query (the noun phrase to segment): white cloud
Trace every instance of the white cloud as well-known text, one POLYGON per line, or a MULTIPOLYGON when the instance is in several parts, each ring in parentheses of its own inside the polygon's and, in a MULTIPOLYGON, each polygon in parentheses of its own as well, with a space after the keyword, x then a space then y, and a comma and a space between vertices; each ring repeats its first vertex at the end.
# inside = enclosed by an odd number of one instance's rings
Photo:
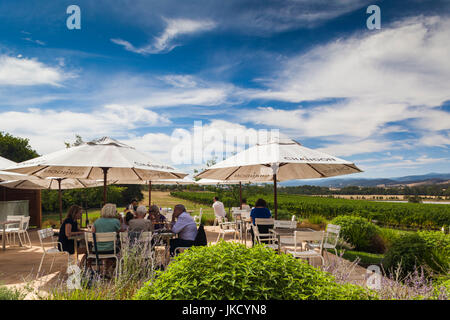
POLYGON ((160 36, 154 38, 153 42, 145 46, 138 48, 127 41, 122 39, 111 39, 112 42, 122 46, 129 51, 144 55, 149 54, 165 53, 170 51, 178 45, 173 41, 180 35, 185 35, 208 31, 214 28, 216 25, 213 21, 209 20, 174 19, 164 19, 166 23, 166 27, 160 36))
POLYGON ((0 85, 14 85, 21 86, 44 85, 60 86, 61 84, 69 75, 64 73, 61 69, 49 66, 35 59, 19 58, 4 55, 0 55, 0 85))
POLYGON ((29 109, 25 112, 9 111, 0 113, 0 127, 7 132, 16 135, 29 138, 31 144, 38 152, 43 153, 55 151, 64 146, 62 142, 73 139, 75 134, 79 134, 86 140, 103 136, 113 136, 128 135, 128 131, 138 128, 153 126, 162 126, 170 124, 170 120, 163 116, 151 111, 138 106, 112 105, 106 105, 100 108, 94 109, 91 113, 85 112, 77 112, 65 110, 61 111, 53 110, 29 109))
POLYGON ((438 17, 427 18, 420 17, 400 22, 391 27, 375 33, 365 33, 363 37, 358 35, 345 39, 340 39, 322 46, 318 46, 305 54, 288 60, 279 77, 268 82, 271 90, 253 92, 253 97, 270 98, 294 102, 332 98, 346 98, 369 99, 377 102, 382 106, 383 102, 396 103, 411 105, 437 106, 450 97, 450 60, 447 55, 450 50, 450 18, 438 17))
POLYGON ((427 165, 435 163, 442 163, 450 160, 446 158, 431 158, 425 155, 422 155, 417 158, 413 159, 400 159, 395 161, 391 161, 382 163, 379 162, 375 165, 371 165, 363 166, 366 170, 368 169, 372 171, 383 171, 387 168, 411 168, 409 169, 415 168, 419 168, 420 166, 427 165))
POLYGON ((377 32, 370 32, 335 41, 316 47, 304 54, 289 59, 273 79, 265 80, 268 90, 249 90, 246 97, 295 102, 331 100, 308 107, 300 106, 292 110, 279 109, 272 107, 260 107, 257 112, 249 110, 241 114, 246 121, 274 127, 289 129, 299 136, 333 139, 339 147, 325 147, 324 151, 339 155, 349 155, 364 152, 373 152, 388 149, 392 146, 384 141, 383 135, 391 133, 411 131, 423 137, 419 142, 432 146, 448 144, 448 140, 444 134, 432 140, 433 133, 450 129, 450 114, 438 107, 450 98, 450 60, 448 56, 450 49, 450 17, 417 17, 398 22, 377 32), (343 137, 351 137, 353 142, 342 144, 343 137))
POLYGON ((323 147, 317 149, 317 150, 336 156, 351 156, 351 155, 367 153, 378 152, 394 148, 394 142, 376 140, 374 139, 367 139, 365 140, 352 140, 346 141, 342 143, 337 141, 327 144, 323 147))

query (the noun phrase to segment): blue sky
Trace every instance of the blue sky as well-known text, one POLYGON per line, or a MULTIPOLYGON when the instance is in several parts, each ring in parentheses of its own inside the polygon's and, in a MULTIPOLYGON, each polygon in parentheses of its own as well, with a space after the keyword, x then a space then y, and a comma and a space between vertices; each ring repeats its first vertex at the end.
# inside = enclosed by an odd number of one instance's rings
MULTIPOLYGON (((31 145, 41 154, 61 149, 78 134, 87 140, 103 136, 111 136, 148 153, 160 161, 173 163, 174 132, 192 133, 194 121, 202 121, 205 130, 233 132, 237 136, 243 136, 254 130, 275 129, 305 145, 354 162, 365 171, 353 177, 388 177, 435 172, 450 172, 450 1, 275 0, 271 1, 244 0, 150 1, 137 0, 105 1, 17 1, 3 0, 0 4, 0 130, 30 139, 31 145), (68 30, 66 8, 73 3, 81 8, 81 30, 68 30), (367 6, 375 4, 381 8, 381 30, 367 30, 367 6)), ((200 163, 177 166, 189 172, 204 165, 200 163)), ((246 146, 237 145, 238 151, 246 146)))

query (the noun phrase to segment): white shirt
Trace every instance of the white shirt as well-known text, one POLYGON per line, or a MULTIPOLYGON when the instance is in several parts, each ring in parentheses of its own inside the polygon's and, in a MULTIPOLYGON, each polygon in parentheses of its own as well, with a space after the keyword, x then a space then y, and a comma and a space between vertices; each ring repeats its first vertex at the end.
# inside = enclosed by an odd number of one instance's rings
POLYGON ((216 216, 224 217, 226 216, 226 212, 223 203, 219 201, 215 201, 212 206, 214 210, 216 216))

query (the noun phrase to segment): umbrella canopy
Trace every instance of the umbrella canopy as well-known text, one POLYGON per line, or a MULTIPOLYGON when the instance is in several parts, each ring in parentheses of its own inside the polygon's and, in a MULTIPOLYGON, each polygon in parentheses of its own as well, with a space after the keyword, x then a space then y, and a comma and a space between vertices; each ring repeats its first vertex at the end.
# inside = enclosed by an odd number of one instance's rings
MULTIPOLYGON (((4 171, 0 171, 0 181, 11 180, 18 180, 22 179, 35 180, 40 179, 37 177, 24 175, 22 174, 4 171)), ((15 162, 2 157, 0 157, 0 168, 5 168, 10 167, 17 164, 15 162)))
MULTIPOLYGON (((149 180, 153 183, 151 184, 164 185, 185 185, 196 184, 196 181, 191 178, 187 177, 182 178, 184 179, 169 179, 153 180, 149 180)), ((127 180, 110 180, 109 179, 108 184, 147 184, 147 181, 142 181, 135 180, 137 181, 127 180)))
MULTIPOLYGON (((63 178, 42 178, 42 179, 34 176, 35 180, 16 180, 0 182, 0 186, 16 189, 25 189, 40 190, 44 189, 53 190, 58 190, 59 213, 60 223, 62 223, 62 191, 60 190, 102 186, 104 183, 88 180, 77 179, 63 178)), ((87 211, 86 212, 86 225, 90 221, 88 220, 87 211)), ((24 177, 30 177, 29 175, 24 177)))
MULTIPOLYGON (((41 179, 37 178, 34 180, 12 180, 8 181, 0 182, 0 186, 17 189, 41 190, 43 189, 54 190, 58 190, 59 188, 58 178, 45 178, 41 179)), ((103 181, 99 182, 95 181, 79 179, 61 179, 61 190, 93 187, 103 186, 103 181)))
MULTIPOLYGON (((201 185, 224 185, 235 184, 239 184, 240 182, 240 181, 222 180, 214 179, 210 179, 204 178, 197 181, 196 180, 196 184, 201 185)), ((243 182, 246 183, 250 183, 248 180, 247 182, 243 182)))
POLYGON ((249 180, 255 182, 274 181, 274 200, 275 218, 277 218, 277 200, 276 185, 278 181, 283 181, 297 179, 309 179, 324 178, 354 173, 363 172, 356 165, 348 161, 329 155, 325 153, 307 148, 292 139, 276 137, 270 139, 266 142, 255 145, 229 158, 210 167, 196 176, 199 178, 207 178, 225 180, 249 180))
POLYGON ((105 137, 100 139, 85 143, 79 146, 68 148, 13 165, 5 170, 14 172, 42 177, 53 177, 76 178, 93 180, 104 179, 104 173, 102 168, 108 168, 108 180, 138 180, 175 179, 182 178, 187 175, 170 166, 161 164, 155 161, 145 154, 138 151, 132 147, 110 138, 105 137))
POLYGON ((8 171, 43 177, 73 178, 95 180, 103 179, 104 185, 104 201, 106 204, 106 193, 107 181, 112 180, 147 181, 165 179, 180 179, 187 175, 168 165, 164 165, 155 161, 145 154, 138 151, 134 148, 108 137, 103 138, 91 141, 78 146, 65 149, 14 165, 6 169, 8 171))

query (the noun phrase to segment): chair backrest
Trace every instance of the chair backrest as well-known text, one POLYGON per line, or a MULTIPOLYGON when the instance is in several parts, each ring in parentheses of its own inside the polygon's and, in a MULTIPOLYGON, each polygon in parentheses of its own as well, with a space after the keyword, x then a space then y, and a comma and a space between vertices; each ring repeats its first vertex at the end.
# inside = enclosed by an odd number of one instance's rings
POLYGON ((127 231, 123 232, 120 232, 119 235, 121 247, 126 246, 124 245, 128 243, 128 232, 127 231))
POLYGON ((234 222, 222 221, 223 222, 219 222, 220 229, 225 230, 230 230, 235 229, 236 226, 234 222))
POLYGON ((291 221, 296 221, 296 217, 297 216, 293 215, 292 214, 291 221))
POLYGON ((249 219, 250 217, 250 211, 246 210, 241 210, 241 218, 244 219, 249 219))
POLYGON ((295 231, 294 233, 295 245, 295 251, 297 251, 297 245, 300 244, 305 241, 314 242, 319 244, 320 252, 322 252, 323 244, 325 233, 324 231, 295 231))
POLYGON ((44 248, 44 244, 43 240, 48 239, 46 238, 51 238, 53 241, 54 232, 52 228, 48 228, 39 230, 37 231, 40 242, 42 248, 44 248))
MULTIPOLYGON (((96 240, 97 244, 100 243, 108 243, 113 242, 114 254, 116 254, 116 241, 117 233, 115 232, 104 232, 100 233, 96 233, 96 240)), ((89 243, 93 243, 93 233, 89 232, 85 232, 85 236, 86 246, 88 254, 92 254, 93 253, 89 248, 89 243)))
POLYGON ((150 243, 151 239, 152 241, 153 233, 150 231, 146 231, 142 232, 140 237, 139 240, 142 241, 150 243))
POLYGON ((336 245, 339 239, 340 229, 341 231, 341 227, 340 225, 328 224, 326 230, 327 231, 326 238, 326 242, 331 244, 336 245))
POLYGON ((12 226, 16 227, 20 229, 22 224, 22 220, 26 217, 22 215, 10 215, 12 216, 7 216, 7 221, 14 221, 14 223, 8 224, 8 226, 12 226))
POLYGON ((260 225, 274 225, 274 221, 276 221, 272 218, 255 218, 255 223, 257 226, 260 225))
POLYGON ((22 218, 21 224, 19 228, 22 231, 26 231, 28 229, 30 220, 30 216, 27 216, 22 218))
POLYGON ((274 228, 292 229, 294 229, 297 227, 297 223, 296 221, 284 220, 274 220, 274 228))

